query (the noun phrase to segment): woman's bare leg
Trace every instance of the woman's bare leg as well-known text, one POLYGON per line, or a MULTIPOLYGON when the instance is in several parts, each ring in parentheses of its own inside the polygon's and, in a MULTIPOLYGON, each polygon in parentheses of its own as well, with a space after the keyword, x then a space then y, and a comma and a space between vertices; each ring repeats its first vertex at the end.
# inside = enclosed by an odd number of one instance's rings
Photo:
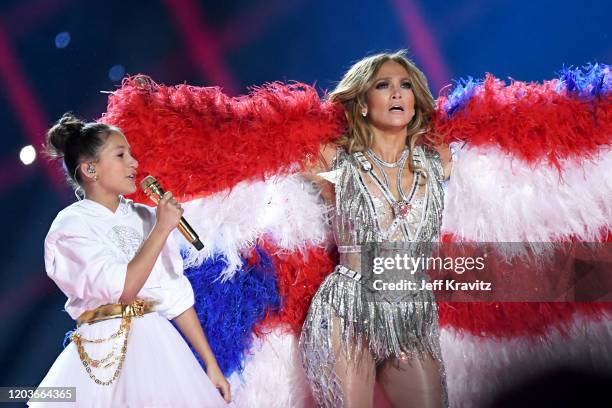
POLYGON ((383 389, 392 406, 399 407, 439 408, 444 406, 444 392, 440 364, 437 360, 428 355, 421 359, 393 359, 385 362, 379 367, 378 380, 379 384, 383 389))
POLYGON ((375 362, 368 349, 367 344, 364 343, 363 348, 364 352, 358 358, 354 357, 349 359, 346 352, 342 348, 343 346, 339 328, 341 323, 338 318, 334 318, 332 326, 332 341, 335 358, 335 373, 341 386, 343 395, 343 406, 346 408, 369 408, 373 407, 374 387, 376 376, 375 362))

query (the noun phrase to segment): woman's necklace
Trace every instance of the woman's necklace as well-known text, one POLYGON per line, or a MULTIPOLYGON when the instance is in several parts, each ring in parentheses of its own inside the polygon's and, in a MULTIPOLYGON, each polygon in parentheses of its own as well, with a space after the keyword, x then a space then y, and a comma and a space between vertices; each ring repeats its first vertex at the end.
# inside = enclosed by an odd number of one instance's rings
POLYGON ((406 219, 412 207, 410 202, 415 192, 415 188, 418 184, 419 173, 415 173, 413 177, 413 186, 409 195, 406 195, 402 186, 402 182, 405 164, 408 157, 409 150, 406 147, 402 152, 398 161, 393 164, 380 159, 370 148, 367 153, 379 170, 383 177, 382 183, 372 171, 370 173, 378 184, 387 200, 391 206, 395 217, 399 219, 406 219), (396 179, 399 199, 395 199, 390 190, 389 180, 382 166, 389 168, 395 168, 400 167, 396 179))
POLYGON ((402 163, 407 157, 409 153, 409 148, 404 148, 398 160, 394 162, 386 162, 376 155, 372 149, 368 149, 367 152, 368 156, 378 164, 385 167, 390 168, 394 168, 399 167, 402 163))

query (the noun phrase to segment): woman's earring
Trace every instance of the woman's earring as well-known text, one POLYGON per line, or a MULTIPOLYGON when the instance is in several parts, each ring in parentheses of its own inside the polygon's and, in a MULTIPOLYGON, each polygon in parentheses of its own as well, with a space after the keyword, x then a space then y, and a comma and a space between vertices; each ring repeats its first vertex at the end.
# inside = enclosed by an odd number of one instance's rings
POLYGON ((366 112, 365 110, 361 112, 362 116, 365 117, 367 116, 367 110, 366 112))
POLYGON ((98 176, 99 175, 95 174, 93 176, 93 181, 98 181, 98 176))

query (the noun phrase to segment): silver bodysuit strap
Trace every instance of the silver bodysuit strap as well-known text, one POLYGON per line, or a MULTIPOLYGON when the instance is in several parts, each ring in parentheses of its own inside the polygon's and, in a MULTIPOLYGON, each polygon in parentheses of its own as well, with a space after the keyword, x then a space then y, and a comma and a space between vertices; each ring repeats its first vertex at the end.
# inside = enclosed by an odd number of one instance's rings
POLYGON ((359 282, 360 281, 362 277, 361 273, 355 271, 342 265, 337 265, 333 272, 335 272, 348 277, 355 280, 359 282))
MULTIPOLYGON (((395 199, 388 186, 388 183, 383 183, 373 170, 372 164, 367 160, 362 152, 357 152, 353 154, 362 167, 378 187, 391 207, 395 218, 388 230, 384 233, 388 238, 392 236, 397 228, 401 227, 404 238, 410 240, 410 235, 404 222, 402 222, 407 216, 406 210, 410 208, 412 200, 418 188, 420 177, 420 171, 414 174, 412 186, 410 193, 406 198, 401 187, 401 177, 403 168, 405 161, 401 164, 399 173, 397 177, 398 181, 398 191, 402 197, 400 201, 395 199)), ((382 167, 380 170, 387 181, 386 176, 382 167)), ((415 161, 420 162, 415 151, 415 161)))
POLYGON ((340 254, 347 253, 360 253, 362 250, 360 245, 341 245, 337 247, 338 251, 340 254))

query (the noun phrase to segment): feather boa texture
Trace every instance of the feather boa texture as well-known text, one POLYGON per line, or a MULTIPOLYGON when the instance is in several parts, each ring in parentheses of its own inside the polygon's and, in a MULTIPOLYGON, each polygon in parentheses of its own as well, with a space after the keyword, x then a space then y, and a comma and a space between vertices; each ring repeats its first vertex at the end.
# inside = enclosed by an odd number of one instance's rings
POLYGON ((612 75, 610 71, 611 66, 603 64, 588 64, 583 70, 576 68, 568 68, 564 67, 560 72, 560 86, 558 89, 559 93, 564 91, 570 94, 577 94, 583 98, 589 98, 603 96, 612 90, 612 75))
POLYGON ((219 282, 218 278, 227 261, 222 255, 212 257, 198 267, 186 269, 185 273, 193 287, 195 295, 195 308, 221 370, 227 375, 242 369, 244 353, 250 348, 252 341, 252 332, 256 323, 262 321, 268 313, 278 309, 280 304, 272 261, 263 250, 256 248, 249 260, 245 259, 244 266, 229 280, 223 283, 219 282))
POLYGON ((565 333, 551 327, 543 336, 533 337, 516 336, 506 339, 476 337, 451 328, 446 328, 441 331, 441 348, 447 371, 449 398, 453 407, 471 407, 488 406, 489 398, 522 380, 535 376, 555 367, 568 367, 594 369, 600 369, 612 374, 612 348, 612 326, 610 322, 611 314, 600 320, 582 317, 577 313, 572 319, 565 333))
POLYGON ((262 324, 269 327, 285 327, 292 332, 299 335, 312 298, 323 280, 331 273, 336 263, 330 257, 325 248, 319 247, 312 247, 304 252, 289 252, 266 243, 263 243, 264 247, 271 256, 277 275, 277 283, 282 302, 280 313, 271 314, 262 324))
POLYGON ((520 337, 544 340, 552 329, 563 335, 570 336, 572 321, 576 316, 597 320, 612 315, 612 308, 610 303, 580 302, 573 303, 567 302, 496 302, 492 303, 478 302, 457 302, 451 303, 439 302, 439 321, 441 326, 448 329, 453 329, 475 338, 502 340, 520 337))
POLYGON ((484 81, 470 79, 459 82, 449 94, 438 99, 438 111, 434 121, 434 129, 449 142, 457 139, 469 142, 471 146, 493 146, 530 164, 547 163, 561 169, 563 160, 597 155, 601 146, 612 144, 612 98, 610 94, 612 75, 608 66, 596 65, 587 68, 585 73, 579 70, 565 70, 559 80, 546 81, 542 84, 513 81, 508 85, 489 74, 484 81))
POLYGON ((602 148, 589 159, 574 158, 559 161, 563 174, 548 166, 531 164, 496 148, 484 146, 467 146, 456 153, 452 177, 447 187, 442 228, 444 232, 453 234, 457 240, 480 242, 543 242, 568 241, 572 239, 589 242, 599 242, 602 237, 602 232, 612 228, 612 149, 602 148))
MULTIPOLYGON (((563 70, 560 80, 537 84, 514 82, 507 86, 490 75, 483 81, 468 80, 461 83, 445 98, 440 99, 436 127, 449 141, 459 139, 469 143, 453 155, 453 173, 447 187, 442 228, 448 241, 513 242, 606 241, 606 236, 612 227, 612 152, 610 148, 612 119, 609 67, 594 66, 584 73, 578 70, 563 70)), ((612 334, 611 303, 554 303, 520 302, 516 303, 440 303, 441 343, 448 376, 449 397, 453 407, 481 406, 488 403, 487 398, 517 381, 555 365, 564 364, 592 367, 610 366, 612 334)))
MULTIPOLYGON (((612 77, 610 65, 597 64, 588 64, 583 68, 565 67, 560 70, 558 80, 555 80, 556 86, 555 91, 561 95, 577 97, 584 99, 590 99, 601 96, 605 97, 612 89, 612 77)), ((482 96, 484 80, 469 77, 455 81, 455 86, 437 101, 438 108, 447 118, 466 108, 475 93, 481 98, 480 103, 484 100, 482 96)), ((525 92, 519 92, 514 95, 519 98, 525 96, 525 92)), ((530 88, 539 88, 539 84, 529 84, 530 88)), ((513 82, 521 87, 526 84, 520 82, 513 82)), ((492 76, 488 74, 487 79, 494 80, 492 76)), ((510 98, 509 102, 516 98, 510 98)))
MULTIPOLYGON (((122 86, 109 97, 107 112, 100 120, 121 128, 132 146, 140 165, 140 174, 153 174, 166 189, 172 191, 176 197, 186 200, 225 190, 245 180, 262 179, 271 174, 279 175, 295 172, 295 163, 301 163, 305 158, 319 154, 319 145, 335 138, 342 131, 342 112, 338 106, 322 103, 314 87, 299 83, 286 84, 274 83, 252 88, 250 95, 233 98, 226 95, 218 88, 181 85, 170 87, 156 84, 148 77, 141 75, 124 79, 122 86)), ((140 191, 134 199, 139 202, 149 202, 140 191)))
POLYGON ((475 92, 479 91, 484 81, 470 77, 466 79, 457 80, 454 88, 447 94, 442 96, 442 103, 438 102, 438 107, 444 115, 444 117, 449 118, 459 111, 465 108, 473 96, 475 92))
POLYGON ((298 350, 298 336, 289 333, 279 326, 264 338, 254 337, 253 345, 245 360, 244 369, 240 374, 236 373, 229 378, 234 404, 238 407, 262 407, 281 408, 290 407, 301 408, 312 407, 314 403, 301 362, 298 350))
POLYGON ((201 252, 189 247, 185 265, 191 267, 198 266, 217 253, 224 254, 227 264, 220 272, 221 279, 230 279, 243 263, 239 252, 251 247, 261 238, 266 237, 265 241, 282 250, 304 252, 313 247, 323 245, 327 239, 327 228, 325 222, 326 207, 322 202, 317 191, 310 182, 304 181, 300 176, 289 176, 254 182, 243 182, 231 189, 210 196, 184 203, 185 217, 199 234, 204 247, 201 252))

